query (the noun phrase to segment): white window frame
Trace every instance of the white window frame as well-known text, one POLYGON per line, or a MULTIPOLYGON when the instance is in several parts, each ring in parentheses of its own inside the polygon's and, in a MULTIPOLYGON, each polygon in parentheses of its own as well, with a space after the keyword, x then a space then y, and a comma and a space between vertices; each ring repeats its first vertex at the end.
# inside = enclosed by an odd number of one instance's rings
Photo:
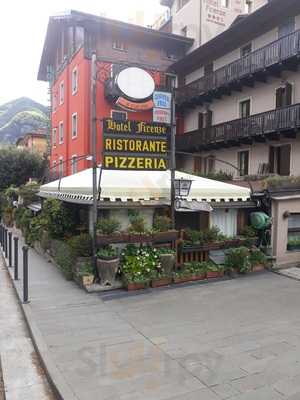
POLYGON ((78 67, 76 66, 72 71, 72 95, 75 95, 78 91, 78 67))
POLYGON ((57 139, 57 128, 53 128, 52 131, 52 146, 55 147, 56 147, 57 139))
POLYGON ((65 90, 64 81, 61 81, 59 87, 59 105, 65 104, 64 103, 64 98, 65 92, 64 94, 65 90))
POLYGON ((72 139, 76 139, 78 135, 78 113, 76 112, 72 114, 71 128, 72 130, 72 139), (74 117, 76 117, 76 128, 74 131, 74 117), (74 133, 75 130, 75 135, 74 133))
POLYGON ((127 51, 126 46, 125 40, 124 42, 123 40, 119 38, 115 38, 114 40, 113 38, 112 48, 115 50, 125 52, 127 51), (120 43, 120 47, 119 45, 120 43))
POLYGON ((71 160, 71 169, 72 175, 77 173, 78 171, 78 164, 77 155, 72 155, 71 160))
MULTIPOLYGON (((237 151, 237 165, 239 168, 239 153, 246 152, 248 152, 248 171, 248 176, 251 175, 251 157, 252 153, 250 148, 249 147, 247 148, 241 149, 237 151)), ((242 175, 240 174, 240 170, 237 171, 238 177, 239 179, 243 178, 247 175, 242 175)))
POLYGON ((226 8, 226 9, 230 8, 230 0, 221 0, 221 7, 226 8))
POLYGON ((246 97, 238 100, 237 109, 237 113, 238 117, 236 118, 241 119, 241 103, 242 103, 246 101, 250 100, 250 116, 254 115, 253 114, 253 100, 252 96, 248 96, 250 97, 246 97))
POLYGON ((59 144, 63 144, 64 140, 64 123, 65 122, 61 121, 59 123, 59 144))

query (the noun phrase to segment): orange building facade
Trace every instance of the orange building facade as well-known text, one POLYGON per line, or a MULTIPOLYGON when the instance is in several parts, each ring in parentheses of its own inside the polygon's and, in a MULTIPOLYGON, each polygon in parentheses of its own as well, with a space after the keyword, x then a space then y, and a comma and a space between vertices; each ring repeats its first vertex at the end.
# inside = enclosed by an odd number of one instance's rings
POLYGON ((137 67, 147 71, 152 77, 155 83, 155 88, 161 90, 168 90, 171 76, 166 72, 172 63, 183 56, 186 50, 192 43, 190 39, 137 26, 77 12, 71 11, 67 16, 50 18, 48 29, 39 72, 39 80, 49 80, 51 85, 52 110, 51 123, 52 127, 51 142, 50 170, 53 177, 70 175, 90 167, 92 163, 87 159, 91 152, 91 57, 92 53, 96 54, 97 60, 96 66, 97 74, 96 104, 97 116, 97 160, 100 164, 102 160, 102 122, 104 118, 110 118, 153 122, 153 110, 139 111, 130 111, 117 104, 113 97, 112 89, 109 84, 114 81, 114 74, 124 68, 137 67))

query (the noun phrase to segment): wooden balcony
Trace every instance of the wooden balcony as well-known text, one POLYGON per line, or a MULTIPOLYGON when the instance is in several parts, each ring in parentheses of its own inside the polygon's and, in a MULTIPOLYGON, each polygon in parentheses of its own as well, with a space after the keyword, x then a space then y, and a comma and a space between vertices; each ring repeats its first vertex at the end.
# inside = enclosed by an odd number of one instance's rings
POLYGON ((176 97, 178 106, 187 106, 200 105, 204 102, 208 102, 215 98, 219 98, 223 95, 230 95, 232 91, 236 90, 241 91, 243 86, 248 86, 253 87, 255 81, 266 82, 267 76, 279 76, 283 70, 297 70, 298 63, 300 62, 300 29, 259 49, 215 71, 214 72, 178 89, 176 97))
POLYGON ((176 137, 176 150, 181 151, 194 151, 214 149, 225 147, 229 147, 245 143, 250 144, 254 142, 264 142, 268 139, 273 140, 280 140, 280 133, 288 137, 295 138, 297 130, 300 128, 300 103, 294 105, 273 110, 251 116, 247 118, 235 120, 213 126, 209 128, 194 131, 183 134, 176 137))

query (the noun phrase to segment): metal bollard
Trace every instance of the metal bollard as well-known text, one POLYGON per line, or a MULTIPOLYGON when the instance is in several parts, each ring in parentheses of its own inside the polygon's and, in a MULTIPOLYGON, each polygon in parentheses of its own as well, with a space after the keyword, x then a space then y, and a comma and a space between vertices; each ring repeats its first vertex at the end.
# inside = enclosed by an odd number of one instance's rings
POLYGON ((19 238, 18 237, 14 237, 14 280, 18 280, 19 279, 18 276, 18 242, 19 238))
POLYGON ((8 238, 7 236, 8 232, 7 228, 4 228, 4 248, 5 258, 7 258, 7 244, 8 238))
POLYGON ((12 265, 12 232, 8 232, 8 261, 9 259, 8 265, 11 269, 12 265))
POLYGON ((0 228, 0 240, 1 246, 3 249, 3 226, 1 223, 0 228))
POLYGON ((24 304, 29 303, 28 298, 28 252, 29 248, 27 246, 23 246, 23 288, 23 302, 24 304))

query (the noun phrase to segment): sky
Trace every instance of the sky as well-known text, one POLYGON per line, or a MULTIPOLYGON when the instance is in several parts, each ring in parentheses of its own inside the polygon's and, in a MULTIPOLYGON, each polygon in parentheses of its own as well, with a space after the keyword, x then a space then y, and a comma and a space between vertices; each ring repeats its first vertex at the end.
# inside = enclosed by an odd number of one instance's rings
POLYGON ((159 0, 9 0, 0 2, 0 49, 1 53, 0 72, 0 104, 25 96, 46 105, 48 101, 47 84, 37 81, 37 74, 47 27, 49 16, 71 9, 82 11, 117 19, 127 22, 135 18, 137 12, 144 11, 144 25, 152 24, 165 8, 161 6, 159 0))

